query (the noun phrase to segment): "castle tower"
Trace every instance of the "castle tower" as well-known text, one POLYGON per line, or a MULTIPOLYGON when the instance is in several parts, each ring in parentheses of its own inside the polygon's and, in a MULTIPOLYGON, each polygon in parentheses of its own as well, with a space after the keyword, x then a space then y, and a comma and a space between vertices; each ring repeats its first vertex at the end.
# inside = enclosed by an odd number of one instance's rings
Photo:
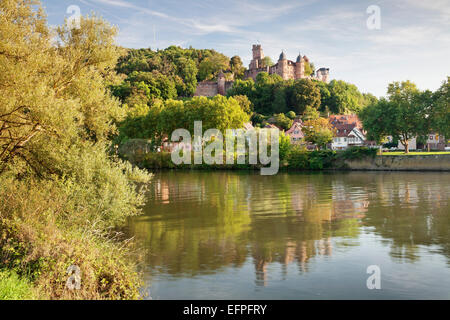
POLYGON ((223 95, 227 94, 226 93, 225 85, 226 81, 224 73, 221 70, 218 76, 218 94, 223 95))
POLYGON ((295 80, 304 78, 304 74, 305 66, 304 61, 300 53, 299 54, 296 61, 295 68, 295 77, 293 78, 297 79, 295 80))
POLYGON ((264 58, 264 54, 261 45, 253 45, 252 48, 252 52, 253 58, 250 63, 249 68, 251 70, 260 68, 262 65, 262 59, 264 58))
POLYGON ((283 50, 282 53, 280 55, 277 65, 277 74, 278 74, 284 79, 282 80, 287 80, 288 78, 288 63, 286 55, 283 50))
POLYGON ((319 68, 316 73, 316 77, 317 79, 326 83, 330 82, 329 81, 329 68, 319 68))

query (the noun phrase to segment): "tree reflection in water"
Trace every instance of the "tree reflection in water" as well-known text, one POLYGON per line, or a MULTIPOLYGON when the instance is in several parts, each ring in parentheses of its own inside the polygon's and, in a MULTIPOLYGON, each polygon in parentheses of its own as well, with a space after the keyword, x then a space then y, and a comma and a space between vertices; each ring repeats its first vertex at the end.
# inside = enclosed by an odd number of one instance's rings
POLYGON ((359 245, 361 233, 370 232, 380 236, 390 247, 390 255, 393 260, 413 262, 420 258, 417 250, 421 245, 450 258, 450 217, 449 198, 450 192, 449 173, 370 173, 366 172, 305 174, 301 173, 281 173, 275 176, 262 176, 250 173, 232 172, 164 172, 156 175, 150 188, 149 199, 144 215, 130 220, 128 231, 147 247, 146 270, 166 273, 175 278, 216 273, 225 268, 240 268, 249 258, 253 261, 256 285, 265 286, 268 280, 268 265, 279 263, 284 276, 288 271, 288 265, 296 263, 300 273, 308 272, 311 259, 318 257, 327 257, 333 254, 333 246, 338 247, 341 252, 359 245))

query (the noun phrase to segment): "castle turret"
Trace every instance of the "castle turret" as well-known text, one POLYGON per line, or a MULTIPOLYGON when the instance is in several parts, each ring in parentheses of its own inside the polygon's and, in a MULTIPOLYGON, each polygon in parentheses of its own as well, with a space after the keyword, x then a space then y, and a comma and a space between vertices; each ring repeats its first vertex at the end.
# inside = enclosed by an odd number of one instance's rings
POLYGON ((299 54, 296 61, 295 68, 295 79, 300 79, 304 78, 304 70, 305 68, 304 61, 300 53, 299 54))
POLYGON ((288 73, 288 63, 286 55, 283 50, 282 53, 280 55, 277 65, 277 74, 278 74, 284 79, 282 80, 286 80, 289 78, 288 73))
POLYGON ((223 95, 227 94, 226 93, 225 85, 226 83, 226 79, 224 74, 221 70, 220 73, 218 75, 218 94, 223 95))

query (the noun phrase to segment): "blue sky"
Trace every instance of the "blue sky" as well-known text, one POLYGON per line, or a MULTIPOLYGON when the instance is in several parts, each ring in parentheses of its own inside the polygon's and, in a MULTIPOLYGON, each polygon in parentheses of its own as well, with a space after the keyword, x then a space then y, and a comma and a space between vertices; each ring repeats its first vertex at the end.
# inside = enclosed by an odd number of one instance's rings
POLYGON ((265 54, 277 60, 281 51, 285 51, 289 59, 295 60, 299 52, 309 57, 316 67, 330 67, 330 78, 343 80, 356 84, 362 92, 370 92, 378 96, 385 95, 387 84, 393 81, 412 80, 422 89, 436 90, 450 73, 450 0, 382 0, 378 1, 370 0, 279 0, 275 1, 259 0, 158 0, 43 0, 50 24, 61 24, 68 15, 66 11, 71 4, 79 6, 83 15, 94 11, 119 28, 118 44, 129 48, 165 48, 170 45, 199 48, 212 48, 229 56, 239 55, 247 66, 251 58, 251 45, 259 42, 262 46, 265 54), (373 4, 380 8, 380 29, 368 29, 366 21, 372 15, 365 10, 373 4))

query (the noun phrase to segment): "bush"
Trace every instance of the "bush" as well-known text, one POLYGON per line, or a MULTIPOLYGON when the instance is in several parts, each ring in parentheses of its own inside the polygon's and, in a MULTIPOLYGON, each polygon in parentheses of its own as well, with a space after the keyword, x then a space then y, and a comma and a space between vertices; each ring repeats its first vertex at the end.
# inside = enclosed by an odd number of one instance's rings
POLYGON ((87 219, 91 214, 92 209, 89 200, 77 195, 78 189, 72 189, 71 184, 60 181, 23 181, 3 180, 0 207, 0 268, 11 270, 31 282, 44 299, 139 299, 140 278, 136 270, 137 255, 131 242, 125 241, 119 233, 104 228, 100 222, 87 219), (68 290, 65 285, 68 278, 67 270, 70 265, 77 265, 81 271, 81 290, 68 290))
POLYGON ((351 147, 346 150, 338 153, 339 158, 345 160, 349 160, 362 159, 368 157, 375 157, 377 153, 377 149, 364 147, 351 147))

